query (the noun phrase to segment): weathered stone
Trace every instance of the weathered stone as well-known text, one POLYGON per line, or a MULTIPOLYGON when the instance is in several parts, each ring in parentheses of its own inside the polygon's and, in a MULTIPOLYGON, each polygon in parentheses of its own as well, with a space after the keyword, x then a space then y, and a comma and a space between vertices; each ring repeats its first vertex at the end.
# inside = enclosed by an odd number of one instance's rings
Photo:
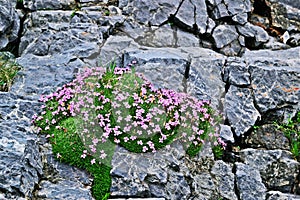
POLYGON ((299 4, 294 1, 288 0, 266 0, 266 4, 271 8, 271 15, 272 25, 276 27, 279 27, 285 30, 295 30, 300 31, 300 20, 299 22, 300 14, 300 8, 299 4))
POLYGON ((61 199, 80 200, 92 200, 94 199, 91 194, 91 192, 89 188, 84 188, 84 185, 78 183, 78 184, 75 183, 71 181, 65 180, 56 183, 52 183, 48 181, 42 181, 39 185, 42 189, 38 190, 36 196, 36 198, 45 199, 61 199))
POLYGON ((294 47, 299 46, 300 46, 300 33, 294 33, 296 34, 291 34, 289 40, 288 39, 287 44, 294 47))
POLYGON ((214 30, 212 36, 213 37, 217 48, 222 48, 227 45, 229 44, 238 38, 238 35, 234 26, 230 25, 218 25, 214 30))
POLYGON ((189 65, 188 60, 188 56, 175 49, 171 48, 162 48, 158 49, 141 50, 133 51, 129 51, 124 54, 124 64, 125 66, 135 62, 135 67, 137 72, 143 73, 156 87, 161 88, 167 88, 175 90, 179 92, 183 92, 185 88, 184 84, 185 78, 184 76, 189 65))
POLYGON ((231 130, 231 127, 226 125, 220 124, 220 137, 223 141, 227 143, 228 142, 234 143, 235 141, 233 134, 231 130))
POLYGON ((18 14, 15 9, 11 1, 9 0, 2 0, 0 6, 0 50, 6 47, 10 42, 14 42, 18 37, 20 26, 20 20, 18 14))
POLYGON ((90 190, 92 185, 92 178, 86 171, 78 169, 69 165, 62 163, 55 159, 51 149, 51 146, 43 135, 40 140, 41 146, 40 145, 43 162, 43 175, 41 178, 42 180, 39 184, 35 192, 34 197, 37 199, 41 198, 52 199, 81 199, 83 200, 88 199, 92 200, 93 198, 90 190))
POLYGON ((29 25, 25 27, 24 35, 21 40, 19 51, 20 54, 26 54, 30 53, 36 55, 44 55, 65 54, 75 56, 82 58, 87 58, 96 54, 98 54, 100 44, 102 44, 104 38, 116 28, 120 24, 124 22, 124 18, 120 16, 103 17, 100 12, 91 11, 87 13, 81 12, 77 12, 75 16, 71 19, 72 11, 38 11, 31 14, 26 23, 29 25), (32 30, 36 31, 37 28, 38 30, 32 37, 32 30), (40 29, 44 29, 42 32, 40 29))
POLYGON ((217 190, 220 194, 221 197, 224 198, 232 200, 236 200, 238 199, 235 193, 235 188, 234 184, 235 178, 233 173, 232 172, 232 166, 231 166, 223 161, 221 160, 217 160, 211 170, 211 173, 214 179, 215 184, 217 188, 217 190))
POLYGON ((239 58, 228 58, 225 66, 224 71, 223 80, 226 82, 236 86, 249 86, 251 82, 250 79, 250 75, 248 67, 245 62, 245 61, 239 58))
POLYGON ((269 38, 268 42, 264 43, 263 46, 264 49, 279 50, 287 49, 291 48, 291 46, 287 44, 281 43, 283 42, 277 41, 279 40, 273 37, 269 37, 269 38))
POLYGON ((246 52, 245 57, 248 63, 249 67, 249 71, 251 75, 251 83, 253 91, 254 97, 258 109, 262 114, 272 109, 278 109, 289 106, 296 107, 299 102, 300 94, 300 80, 299 78, 300 74, 300 70, 299 66, 300 62, 298 58, 299 56, 299 48, 295 48, 293 49, 276 51, 272 51, 266 50, 260 51, 246 52))
POLYGON ((132 1, 120 1, 119 4, 124 14, 133 15, 134 19, 139 23, 146 25, 160 25, 164 22, 167 21, 171 14, 174 14, 179 6, 179 5, 181 1, 179 0, 162 0, 164 1, 158 0, 151 1, 143 0, 136 0, 132 1))
POLYGON ((300 200, 300 196, 298 195, 283 193, 282 193, 278 191, 268 191, 266 196, 267 196, 266 200, 300 200))
POLYGON ((246 164, 240 163, 235 163, 236 169, 236 174, 237 188, 239 192, 239 198, 244 200, 265 199, 267 190, 264 184, 263 184, 258 170, 246 164))
MULTIPOLYGON (((221 99, 224 98, 225 90, 224 91, 225 84, 222 80, 221 74, 223 66, 225 62, 225 58, 219 55, 208 50, 195 48, 200 55, 194 55, 191 60, 188 79, 187 82, 187 92, 198 98, 198 99, 209 100, 211 101, 214 108, 219 109, 223 107, 221 99)), ((191 52, 192 48, 190 51, 191 52)))
POLYGON ((139 44, 144 46, 153 47, 198 47, 199 45, 199 40, 195 35, 180 30, 175 27, 173 28, 168 25, 157 28, 155 27, 151 27, 147 30, 141 35, 137 38, 134 40, 139 44))
MULTIPOLYGON (((191 191, 182 171, 181 166, 183 166, 183 161, 184 151, 182 146, 178 143, 173 143, 170 150, 163 149, 155 153, 134 154, 129 152, 121 147, 117 147, 112 162, 112 167, 111 174, 112 178, 111 197, 118 196, 153 197, 163 197, 167 199, 187 199, 190 195, 191 191), (175 171, 174 165, 177 166, 175 171)), ((185 169, 183 173, 189 173, 185 169)))
POLYGON ((71 81, 74 77, 74 73, 86 65, 81 60, 63 55, 56 55, 55 57, 47 56, 37 56, 30 54, 28 54, 17 59, 17 62, 24 68, 18 74, 15 80, 15 84, 11 88, 11 92, 23 98, 27 98, 31 99, 38 100, 42 94, 49 94, 50 91, 66 83, 71 81))
POLYGON ((75 0, 60 0, 56 1, 46 0, 22 0, 24 7, 31 10, 31 11, 42 10, 71 10, 76 7, 76 3, 77 4, 75 0))
POLYGON ((118 65, 122 64, 122 54, 124 53, 125 49, 136 48, 140 47, 139 46, 134 40, 126 36, 110 36, 106 41, 102 48, 101 48, 98 60, 100 63, 100 65, 106 65, 110 63, 111 62, 116 62, 117 66, 118 65))
POLYGON ((262 27, 256 26, 248 22, 248 23, 242 26, 238 25, 236 26, 239 33, 245 37, 246 39, 246 46, 250 48, 254 48, 258 47, 262 44, 267 42, 269 40, 269 36, 268 34, 262 27))
MULTIPOLYGON (((31 198, 35 186, 39 181, 39 177, 43 174, 42 169, 41 157, 39 151, 37 144, 34 140, 36 140, 36 136, 24 128, 29 124, 21 120, 17 123, 10 122, 9 118, 13 118, 13 116, 4 115, 5 120, 0 122, 0 146, 1 150, 0 163, 0 173, 1 177, 0 186, 1 190, 6 198, 10 199, 10 195, 16 195, 24 197, 31 198)), ((17 106, 12 110, 17 113, 17 106)))
POLYGON ((295 182, 297 178, 300 165, 293 157, 291 153, 287 151, 279 150, 263 150, 249 149, 245 149, 240 151, 240 156, 244 163, 254 168, 255 169, 259 170, 260 174, 262 178, 263 182, 269 190, 276 190, 289 193, 292 192, 295 182))
POLYGON ((247 21, 247 17, 245 14, 251 11, 251 5, 250 0, 223 0, 225 1, 217 0, 213 0, 215 1, 210 1, 213 7, 213 11, 212 12, 214 19, 219 19, 225 17, 233 17, 234 15, 234 20, 238 22, 244 23, 247 21), (239 15, 239 17, 236 16, 239 15))
POLYGON ((208 14, 207 12, 205 0, 184 0, 176 14, 176 18, 182 23, 186 25, 189 29, 194 29, 195 24, 198 32, 202 34, 206 33, 208 18, 208 14))
POLYGON ((253 97, 251 93, 251 90, 247 88, 239 88, 235 86, 232 85, 226 94, 225 99, 225 107, 224 105, 225 114, 229 122, 231 127, 234 129, 234 134, 235 132, 236 136, 240 136, 247 132, 255 123, 261 116, 260 114, 255 107, 253 97))
POLYGON ((283 132, 279 130, 278 129, 275 125, 271 124, 265 124, 267 125, 263 125, 256 130, 245 140, 245 143, 251 147, 252 148, 264 148, 270 150, 276 149, 289 150, 290 148, 289 140, 285 137, 283 132))

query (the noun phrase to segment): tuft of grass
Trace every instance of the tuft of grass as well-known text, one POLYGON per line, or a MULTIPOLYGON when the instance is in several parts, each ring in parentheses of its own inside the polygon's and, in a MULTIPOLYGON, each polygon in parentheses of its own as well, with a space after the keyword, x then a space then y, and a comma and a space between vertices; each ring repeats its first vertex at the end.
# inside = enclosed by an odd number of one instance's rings
POLYGON ((288 139, 290 143, 291 152, 292 152, 295 158, 299 161, 300 161, 300 111, 296 114, 295 118, 289 118, 287 122, 282 124, 280 124, 276 122, 273 124, 277 125, 278 129, 281 130, 288 139))
POLYGON ((135 73, 134 68, 118 68, 113 64, 105 68, 86 68, 84 72, 78 75, 74 81, 65 85, 46 97, 42 96, 40 100, 45 103, 42 108, 43 112, 39 115, 33 115, 33 122, 40 132, 46 135, 52 145, 54 155, 61 161, 85 169, 93 175, 94 179, 92 190, 95 199, 108 199, 111 182, 110 174, 111 161, 117 144, 132 152, 140 153, 155 152, 163 147, 168 148, 171 143, 178 140, 182 143, 188 156, 193 156, 197 155, 206 141, 211 141, 214 145, 215 155, 220 156, 225 145, 214 131, 214 113, 209 102, 205 100, 201 101, 182 93, 167 89, 157 89, 141 74, 135 73))
POLYGON ((7 52, 0 52, 0 91, 2 91, 7 92, 11 86, 13 82, 13 80, 15 76, 20 69, 20 66, 15 62, 14 57, 11 53, 7 52))

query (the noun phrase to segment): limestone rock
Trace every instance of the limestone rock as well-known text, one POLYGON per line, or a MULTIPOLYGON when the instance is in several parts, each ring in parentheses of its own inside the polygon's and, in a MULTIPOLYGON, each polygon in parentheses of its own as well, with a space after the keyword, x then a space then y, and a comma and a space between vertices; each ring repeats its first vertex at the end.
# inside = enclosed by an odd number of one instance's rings
POLYGON ((227 143, 229 142, 234 143, 235 141, 233 134, 231 130, 231 127, 226 125, 220 124, 220 136, 223 141, 227 143))
POLYGON ((208 20, 208 14, 207 12, 205 0, 184 0, 177 12, 175 17, 189 29, 192 30, 196 24, 197 30, 195 30, 201 34, 204 34, 206 31, 208 20))
POLYGON ((0 50, 6 47, 10 42, 14 42, 18 37, 19 32, 20 28, 20 21, 19 16, 10 0, 2 0, 0 6, 0 50))
POLYGON ((254 168, 255 169, 259 170, 261 176, 264 184, 270 190, 276 190, 289 193, 292 192, 294 185, 295 181, 297 178, 300 165, 293 157, 291 153, 287 151, 281 150, 261 150, 249 149, 245 149, 240 152, 241 159, 244 160, 244 163, 254 168))
POLYGON ((99 64, 104 66, 110 63, 111 62, 116 62, 117 65, 119 65, 123 62, 122 59, 122 54, 125 53, 125 49, 136 48, 140 47, 139 46, 134 40, 126 36, 110 36, 106 41, 102 48, 101 47, 100 53, 98 59, 100 63, 99 64))
POLYGON ((248 67, 244 60, 239 58, 235 58, 229 57, 226 62, 226 64, 224 70, 223 80, 231 85, 239 86, 243 87, 244 86, 249 86, 251 82, 250 77, 250 75, 248 67))
POLYGON ((290 150, 290 146, 289 141, 284 135, 281 130, 280 132, 277 127, 275 125, 271 124, 265 124, 267 125, 263 125, 256 130, 246 139, 245 143, 251 147, 252 148, 264 148, 269 150, 278 149, 286 150, 290 150))
POLYGON ((203 54, 200 56, 194 55, 191 60, 189 71, 189 74, 187 82, 187 92, 194 96, 195 96, 199 99, 206 100, 211 100, 212 104, 216 109, 223 107, 221 100, 224 96, 225 92, 224 87, 226 86, 222 80, 221 72, 225 61, 225 58, 215 53, 210 55, 211 51, 199 48, 199 55, 202 51, 203 54))
POLYGON ((234 184, 235 178, 233 173, 232 172, 232 166, 231 166, 223 161, 221 160, 217 160, 211 170, 211 173, 214 178, 216 187, 217 187, 221 197, 224 198, 233 200, 237 200, 238 199, 235 193, 234 184))
POLYGON ((149 29, 146 29, 144 33, 135 39, 136 42, 141 45, 151 47, 158 47, 156 48, 165 47, 199 47, 199 39, 194 35, 190 33, 186 32, 180 30, 175 27, 173 29, 170 25, 166 25, 158 28, 154 27, 149 27, 149 29))
POLYGON ((227 45, 229 44, 238 38, 238 35, 234 26, 230 25, 220 25, 216 27, 212 35, 216 44, 217 49, 218 48, 222 48, 227 45))
POLYGON ((262 114, 272 109, 279 109, 288 105, 296 107, 299 102, 300 94, 300 82, 299 75, 300 77, 299 58, 299 48, 294 48, 286 51, 282 50, 273 52, 268 50, 258 51, 254 51, 251 53, 246 52, 245 57, 249 65, 249 71, 252 78, 251 82, 253 90, 254 98, 258 109, 262 114), (258 55, 254 59, 254 55, 258 55))
POLYGON ((226 94, 225 99, 225 110, 225 114, 232 128, 234 129, 236 136, 240 136, 242 135, 250 129, 261 116, 257 109, 255 108, 253 98, 251 92, 251 90, 246 88, 239 88, 235 86, 232 85, 226 94))
POLYGON ((169 48, 163 48, 159 49, 153 49, 145 50, 129 51, 124 54, 124 65, 126 66, 130 64, 134 61, 135 63, 136 71, 142 73, 158 88, 167 88, 175 90, 179 92, 184 92, 184 86, 183 84, 185 76, 184 78, 188 65, 188 60, 187 55, 180 52, 175 49, 169 48))
POLYGON ((264 184, 263 184, 258 170, 246 164, 240 163, 235 163, 236 167, 236 172, 237 188, 239 192, 239 198, 244 200, 261 199, 265 199, 267 190, 264 184))
POLYGON ((112 162, 112 167, 111 174, 112 178, 111 197, 117 196, 119 197, 124 196, 147 197, 162 197, 168 199, 188 199, 191 193, 190 188, 185 178, 183 173, 189 173, 186 170, 182 171, 181 166, 183 166, 183 161, 182 159, 184 155, 183 148, 179 143, 175 144, 173 143, 170 150, 163 149, 155 153, 134 154, 129 152, 121 147, 117 147, 112 162), (177 166, 175 169, 173 165, 177 166))
POLYGON ((74 77, 74 73, 85 65, 82 61, 76 58, 69 57, 66 55, 58 55, 54 57, 48 56, 37 56, 30 54, 25 55, 17 59, 17 62, 25 69, 18 73, 18 75, 15 80, 15 84, 11 88, 11 92, 23 98, 28 98, 37 101, 42 94, 48 94, 54 88, 61 86, 66 83, 71 81, 74 77))
POLYGON ((71 10, 76 7, 76 1, 74 0, 60 0, 56 1, 46 0, 23 0, 23 4, 25 8, 32 10, 30 11, 43 10, 67 10, 67 9, 71 10))
POLYGON ((300 33, 294 33, 296 34, 291 34, 291 35, 288 41, 287 42, 290 46, 297 47, 295 46, 300 46, 300 33))
POLYGON ((120 16, 115 16, 103 17, 100 12, 92 11, 88 12, 87 14, 83 12, 77 12, 75 16, 71 19, 72 11, 38 11, 32 13, 25 23, 28 24, 25 29, 24 34, 21 40, 19 51, 20 54, 32 54, 41 56, 58 54, 62 53, 68 55, 77 56, 81 58, 86 58, 91 57, 98 53, 100 44, 102 44, 104 38, 117 26, 123 22, 124 18, 120 16))
POLYGON ((269 40, 269 36, 267 32, 262 28, 258 26, 253 25, 249 22, 242 26, 238 25, 237 28, 238 32, 245 37, 246 41, 246 46, 250 48, 256 48, 260 46, 261 44, 265 43, 269 40))
POLYGON ((164 22, 167 21, 171 14, 174 14, 178 8, 181 1, 179 0, 162 0, 164 1, 158 0, 150 1, 144 0, 140 0, 128 1, 124 0, 119 2, 120 8, 122 9, 124 14, 130 15, 132 14, 135 20, 139 23, 146 25, 156 25, 156 26, 160 25, 164 22))
POLYGON ((223 0, 225 1, 217 0, 210 0, 211 6, 213 8, 212 12, 214 19, 218 19, 226 17, 232 17, 233 20, 241 24, 244 24, 246 21, 247 23, 247 12, 248 14, 251 10, 251 5, 250 0, 223 0))
POLYGON ((278 191, 269 191, 268 193, 267 191, 267 196, 266 200, 300 200, 300 196, 298 195, 290 194, 286 193, 282 193, 278 191))

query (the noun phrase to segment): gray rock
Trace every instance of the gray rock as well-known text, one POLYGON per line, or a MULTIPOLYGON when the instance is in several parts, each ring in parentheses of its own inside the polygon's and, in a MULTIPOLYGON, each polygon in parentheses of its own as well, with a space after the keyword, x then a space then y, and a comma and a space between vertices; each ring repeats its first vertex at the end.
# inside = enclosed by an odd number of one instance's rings
MULTIPOLYGON (((200 55, 193 55, 191 60, 189 72, 189 76, 187 82, 187 92, 192 95, 197 97, 199 99, 206 100, 210 100, 215 109, 219 109, 223 107, 222 102, 222 98, 224 98, 225 90, 224 91, 225 84, 222 80, 221 71, 222 73, 222 68, 225 62, 225 58, 220 55, 221 54, 214 53, 209 50, 199 48, 195 48, 195 52, 197 50, 200 55)), ((189 51, 192 52, 192 49, 189 51)))
POLYGON ((51 199, 80 199, 84 200, 87 199, 92 200, 93 198, 90 190, 92 185, 92 178, 86 171, 78 169, 69 165, 62 163, 55 159, 52 153, 51 146, 50 144, 46 142, 45 138, 43 136, 40 140, 41 146, 41 153, 43 160, 43 176, 41 177, 42 181, 40 181, 34 195, 36 199, 42 198, 51 199))
POLYGON ((299 48, 294 48, 294 49, 275 51, 267 51, 269 50, 248 52, 244 55, 246 59, 249 64, 249 71, 252 77, 251 84, 257 108, 262 113, 264 113, 271 109, 278 109, 283 108, 289 105, 296 108, 299 101, 300 95, 300 89, 299 91, 300 83, 299 78, 300 74, 299 61, 299 48))
POLYGON ((265 199, 267 189, 263 183, 258 170, 246 164, 240 163, 235 163, 236 169, 236 181, 237 187, 239 194, 239 198, 244 200, 248 200, 265 199))
POLYGON ((207 172, 203 172, 198 174, 197 175, 192 177, 193 181, 192 185, 193 189, 196 192, 192 195, 194 196, 190 199, 216 199, 217 197, 216 193, 217 194, 214 182, 213 181, 212 176, 207 172))
POLYGON ((211 170, 211 173, 214 179, 215 184, 217 188, 217 191, 221 194, 219 195, 223 198, 234 200, 236 200, 238 199, 235 193, 235 188, 234 184, 235 180, 234 174, 232 172, 232 166, 231 166, 223 161, 221 160, 217 160, 211 170))
POLYGON ((76 1, 74 0, 61 0, 57 1, 45 0, 22 0, 24 7, 31 10, 31 11, 42 10, 71 10, 76 7, 76 1))
POLYGON ((92 11, 86 12, 77 12, 75 16, 71 19, 72 11, 38 11, 32 13, 27 20, 24 35, 21 40, 19 51, 20 54, 27 54, 29 53, 42 56, 45 55, 64 54, 84 58, 92 57, 98 53, 100 44, 102 44, 104 38, 108 35, 118 26, 123 23, 124 19, 122 16, 116 16, 104 17, 98 12, 92 11), (34 36, 31 32, 35 32, 34 36))
POLYGON ((206 32, 208 19, 208 14, 207 12, 205 0, 185 0, 181 5, 175 16, 179 21, 187 26, 187 28, 193 30, 195 25, 197 26, 197 30, 200 34, 204 34, 206 32))
POLYGON ((198 47, 199 45, 199 39, 194 35, 190 33, 185 32, 175 27, 173 29, 170 25, 166 25, 158 28, 155 27, 151 27, 147 30, 141 35, 135 39, 136 42, 141 45, 151 47, 198 47))
POLYGON ((268 42, 263 44, 263 48, 265 49, 278 50, 288 49, 292 47, 291 46, 287 44, 281 43, 283 42, 278 41, 278 39, 273 37, 269 37, 269 38, 268 42))
POLYGON ((289 0, 267 0, 266 3, 271 9, 271 15, 272 25, 276 27, 279 27, 285 30, 295 30, 300 31, 300 24, 299 20, 300 14, 300 6, 296 2, 289 0))
POLYGON ((16 97, 8 93, 1 96, 0 112, 1 116, 0 123, 0 147, 1 151, 0 160, 0 173, 1 177, 0 186, 1 190, 6 198, 10 199, 14 195, 31 198, 34 188, 39 181, 39 177, 43 174, 42 167, 41 157, 38 146, 36 142, 37 138, 30 128, 30 121, 27 117, 33 111, 27 108, 35 109, 37 106, 36 102, 32 102, 28 100, 16 100, 16 97))
POLYGON ((119 2, 119 4, 124 14, 130 15, 132 14, 135 20, 139 23, 146 25, 159 25, 166 21, 167 21, 171 14, 174 14, 178 8, 181 1, 179 0, 162 0, 164 1, 158 0, 151 1, 144 0, 140 0, 142 1, 123 1, 119 2))
POLYGON ((140 47, 139 46, 134 40, 126 36, 110 36, 102 47, 100 51, 99 57, 97 58, 100 63, 100 65, 106 65, 112 62, 116 62, 117 66, 118 65, 122 64, 122 55, 125 51, 125 49, 136 48, 140 47))
POLYGON ((243 87, 244 86, 249 86, 251 83, 249 70, 247 65, 244 60, 239 58, 235 58, 229 57, 227 60, 224 70, 223 80, 231 85, 239 86, 243 87))
POLYGON ((286 150, 290 150, 290 145, 289 141, 284 135, 284 133, 277 128, 276 125, 270 124, 265 124, 267 125, 263 125, 256 130, 250 136, 246 138, 245 143, 251 147, 252 148, 264 148, 269 150, 278 149, 286 150))
POLYGON ((235 141, 233 134, 231 130, 231 127, 226 125, 220 124, 220 136, 223 141, 227 143, 228 142, 234 143, 235 141))
POLYGON ((288 41, 287 40, 287 44, 289 44, 289 45, 294 47, 299 46, 300 46, 300 33, 294 33, 296 34, 291 34, 291 35, 288 41))
POLYGON ((267 196, 266 200, 300 200, 300 196, 298 195, 283 193, 282 193, 278 191, 268 191, 267 194, 267 196))
POLYGON ((212 36, 215 42, 217 48, 222 48, 227 45, 234 41, 234 40, 238 39, 238 34, 236 31, 235 26, 231 25, 218 25, 214 30, 212 36))
POLYGON ((234 130, 234 132, 236 136, 240 136, 247 132, 255 123, 257 120, 261 118, 261 116, 257 109, 255 108, 254 103, 254 102, 251 90, 246 88, 239 88, 235 86, 231 85, 229 89, 227 93, 226 93, 224 106, 225 114, 230 124, 230 125, 234 130))
POLYGON ((78 183, 78 184, 75 183, 71 181, 65 180, 61 181, 57 182, 59 183, 52 183, 48 181, 42 181, 39 185, 42 189, 38 190, 36 193, 36 198, 41 199, 61 199, 80 200, 92 200, 94 199, 91 194, 90 188, 85 188, 84 185, 78 183))
POLYGON ((137 72, 143 73, 146 77, 149 80, 158 88, 167 88, 175 90, 182 93, 185 89, 184 83, 185 79, 184 75, 185 75, 187 68, 189 64, 188 61, 187 54, 184 54, 177 50, 172 48, 161 48, 159 49, 140 50, 134 51, 129 51, 124 54, 124 66, 131 64, 134 60, 136 62, 135 67, 137 72))
POLYGON ((238 25, 236 26, 239 33, 244 36, 247 40, 247 42, 246 46, 250 48, 254 48, 258 47, 262 44, 267 42, 269 40, 269 36, 268 34, 262 27, 256 26, 248 22, 244 25, 242 26, 238 25))
POLYGON ((262 178, 263 182, 269 190, 276 190, 289 193, 292 192, 295 182, 297 178, 300 165, 293 157, 291 153, 287 151, 281 150, 263 150, 249 149, 245 149, 240 151, 240 156, 244 163, 254 168, 255 169, 259 170, 260 174, 262 178))
POLYGON ((233 17, 233 20, 242 24, 246 22, 247 22, 247 17, 245 14, 249 13, 251 10, 251 5, 250 0, 237 0, 239 1, 233 0, 223 0, 225 1, 218 0, 210 1, 210 2, 213 6, 213 10, 212 12, 214 19, 219 19, 225 17, 233 17))
POLYGON ((19 16, 10 0, 2 0, 0 6, 0 50, 6 47, 10 42, 14 42, 18 37, 20 26, 20 21, 19 16))
MULTIPOLYGON (((182 171, 184 151, 182 145, 173 143, 170 150, 163 149, 155 153, 134 154, 129 152, 121 147, 117 147, 112 162, 113 167, 111 171, 112 182, 111 193, 111 197, 118 196, 152 197, 162 197, 168 199, 187 199, 190 195, 191 191, 182 171), (173 165, 177 166, 175 171, 173 165)), ((185 169, 183 173, 189 173, 185 169)))
POLYGON ((21 98, 27 98, 35 100, 38 100, 42 94, 49 94, 51 90, 71 81, 74 77, 74 72, 86 65, 81 60, 63 55, 56 55, 55 57, 47 56, 37 56, 30 54, 28 54, 17 59, 17 62, 24 68, 18 74, 15 80, 15 84, 11 88, 11 92, 15 94, 21 98))

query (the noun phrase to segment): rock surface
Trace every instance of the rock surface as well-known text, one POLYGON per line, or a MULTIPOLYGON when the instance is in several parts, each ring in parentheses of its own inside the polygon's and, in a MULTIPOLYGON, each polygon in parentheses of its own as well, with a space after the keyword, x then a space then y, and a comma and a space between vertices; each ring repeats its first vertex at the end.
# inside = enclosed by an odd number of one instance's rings
POLYGON ((16 41, 19 36, 20 25, 20 21, 19 16, 14 6, 10 0, 2 0, 0 6, 0 50, 6 47, 10 43, 16 41))
POLYGON ((105 65, 114 60, 120 67, 135 63, 137 71, 144 73, 158 87, 165 87, 190 94, 200 99, 210 100, 214 108, 225 114, 225 119, 221 121, 220 130, 222 138, 228 142, 228 148, 223 160, 217 160, 214 156, 209 142, 194 159, 186 156, 180 143, 173 143, 170 150, 164 149, 154 154, 135 154, 118 147, 113 158, 111 198, 147 197, 157 199, 228 199, 232 200, 265 199, 269 200, 282 199, 299 199, 299 163, 292 156, 288 139, 271 124, 275 119, 281 122, 296 114, 300 109, 300 77, 299 8, 297 1, 287 0, 199 0, 166 0, 162 1, 130 0, 109 1, 87 0, 62 0, 58 1, 38 0, 20 2, 4 0, 0 2, 0 49, 7 49, 12 44, 17 44, 19 57, 17 61, 23 68, 18 73, 9 92, 0 92, 0 199, 93 199, 91 192, 92 177, 86 172, 57 161, 51 153, 51 148, 45 139, 35 133, 31 124, 32 114, 40 112, 39 96, 43 94, 49 94, 57 88, 73 79, 75 74, 86 66, 105 65), (259 124, 263 125, 253 133, 253 126, 259 124))

